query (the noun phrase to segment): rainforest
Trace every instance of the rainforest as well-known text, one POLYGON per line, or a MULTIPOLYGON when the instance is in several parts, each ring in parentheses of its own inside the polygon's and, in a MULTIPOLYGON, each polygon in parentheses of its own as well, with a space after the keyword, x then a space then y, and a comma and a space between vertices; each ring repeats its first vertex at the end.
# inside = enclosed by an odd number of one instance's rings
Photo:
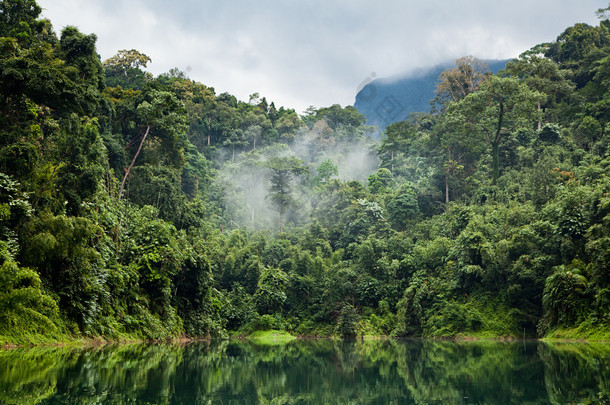
POLYGON ((67 25, 57 34, 34 0, 0 1, 0 343, 16 345, 88 339, 152 341, 179 338, 246 336, 266 331, 286 332, 294 336, 474 338, 550 338, 610 340, 610 21, 606 10, 599 10, 599 25, 577 24, 566 29, 553 41, 526 50, 495 75, 478 58, 466 55, 439 76, 430 110, 383 128, 371 127, 353 106, 311 107, 301 114, 254 92, 246 102, 193 80, 177 68, 155 77, 145 69, 151 57, 137 50, 121 50, 105 61, 96 54, 96 36, 67 25))

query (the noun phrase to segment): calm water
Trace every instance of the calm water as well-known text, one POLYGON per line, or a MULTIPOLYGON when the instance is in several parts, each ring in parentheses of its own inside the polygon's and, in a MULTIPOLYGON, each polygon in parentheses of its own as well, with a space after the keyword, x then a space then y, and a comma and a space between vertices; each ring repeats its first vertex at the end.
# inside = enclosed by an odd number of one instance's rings
POLYGON ((468 342, 464 343, 419 341, 374 341, 349 343, 328 341, 297 341, 275 345, 236 341, 214 343, 106 346, 99 348, 38 348, 0 351, 0 404, 394 404, 605 404, 604 393, 610 393, 610 344, 468 342))

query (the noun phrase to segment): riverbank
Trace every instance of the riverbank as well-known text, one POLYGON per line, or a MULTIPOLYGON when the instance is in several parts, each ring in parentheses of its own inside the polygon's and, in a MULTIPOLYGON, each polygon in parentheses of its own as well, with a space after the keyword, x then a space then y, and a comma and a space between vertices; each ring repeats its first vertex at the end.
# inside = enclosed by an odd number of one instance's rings
MULTIPOLYGON (((118 338, 108 338, 97 336, 88 338, 65 336, 61 339, 53 339, 43 336, 36 336, 26 342, 17 342, 8 340, 5 336, 0 336, 0 349, 7 349, 25 347, 50 347, 54 346, 65 347, 92 347, 116 344, 151 343, 178 343, 187 344, 202 341, 210 341, 216 339, 209 336, 205 337, 194 337, 182 336, 165 339, 147 339, 125 336, 118 338)), ((540 338, 519 338, 508 336, 484 336, 458 335, 450 337, 437 336, 433 337, 407 337, 401 338, 378 335, 367 335, 359 336, 352 340, 369 340, 416 339, 436 341, 454 341, 458 342, 479 341, 485 341, 512 342, 521 340, 532 341, 561 342, 590 343, 610 343, 610 331, 599 330, 586 336, 579 335, 577 329, 562 329, 540 338)), ((302 335, 293 335, 288 332, 279 330, 268 330, 266 331, 257 331, 247 334, 236 333, 219 339, 224 340, 230 339, 251 340, 264 344, 279 344, 297 340, 343 340, 339 337, 332 335, 325 336, 315 335, 308 336, 302 335)))
POLYGON ((575 328, 568 328, 556 329, 547 334, 542 340, 580 341, 595 342, 610 342, 610 329, 602 327, 581 327, 575 328))
POLYGON ((25 342, 18 342, 7 340, 5 336, 0 336, 0 349, 6 349, 26 347, 51 347, 55 346, 60 347, 95 347, 116 344, 155 343, 179 343, 186 344, 196 342, 213 340, 210 336, 204 337, 194 337, 182 336, 164 339, 146 339, 135 337, 130 337, 126 336, 118 338, 108 338, 100 336, 90 337, 79 337, 65 336, 61 339, 49 339, 42 336, 35 337, 25 342))

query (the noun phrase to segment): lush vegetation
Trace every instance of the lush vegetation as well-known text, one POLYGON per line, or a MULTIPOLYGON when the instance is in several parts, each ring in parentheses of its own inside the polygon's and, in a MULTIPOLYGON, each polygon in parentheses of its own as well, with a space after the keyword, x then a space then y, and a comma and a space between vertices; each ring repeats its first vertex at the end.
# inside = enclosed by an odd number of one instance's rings
POLYGON ((464 58, 440 76, 431 111, 387 127, 380 142, 373 141, 363 116, 354 107, 312 107, 301 115, 255 94, 246 102, 192 80, 176 68, 155 78, 144 70, 151 58, 135 50, 124 50, 102 63, 95 50, 96 37, 68 26, 57 36, 34 0, 4 0, 0 6, 0 341, 13 343, 84 337, 159 339, 180 336, 220 336, 275 329, 296 335, 499 336, 610 338, 610 22, 601 9, 599 26, 578 24, 565 30, 554 42, 533 47, 493 76, 473 57, 464 58))

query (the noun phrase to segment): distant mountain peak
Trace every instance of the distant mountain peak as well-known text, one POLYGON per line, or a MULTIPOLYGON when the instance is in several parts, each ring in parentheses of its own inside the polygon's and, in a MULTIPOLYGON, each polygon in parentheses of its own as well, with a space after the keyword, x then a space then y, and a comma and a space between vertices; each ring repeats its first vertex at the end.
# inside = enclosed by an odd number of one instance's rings
MULTIPOLYGON (((418 69, 407 74, 384 78, 378 77, 373 73, 360 85, 355 98, 354 107, 366 117, 367 124, 377 126, 379 130, 377 136, 381 134, 387 126, 393 123, 407 119, 411 113, 422 112, 426 113, 430 111, 430 102, 434 97, 434 92, 440 73, 447 69, 455 66, 454 62, 449 62, 431 67, 418 69)), ((491 72, 496 73, 506 66, 507 60, 485 60, 491 72)))

